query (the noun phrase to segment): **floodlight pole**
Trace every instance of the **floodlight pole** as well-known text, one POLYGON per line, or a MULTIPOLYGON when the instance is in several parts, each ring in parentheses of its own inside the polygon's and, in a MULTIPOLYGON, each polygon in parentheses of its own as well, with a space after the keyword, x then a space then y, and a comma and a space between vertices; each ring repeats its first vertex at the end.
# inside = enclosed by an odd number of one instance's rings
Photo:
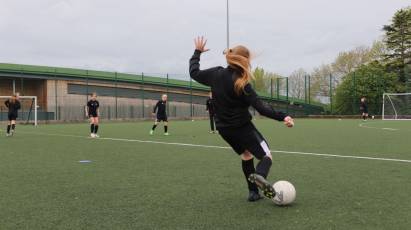
POLYGON ((229 49, 230 45, 230 38, 229 31, 230 33, 229 28, 230 30, 229 23, 229 0, 227 0, 226 3, 226 31, 227 35, 226 33, 227 39, 227 49, 229 49))

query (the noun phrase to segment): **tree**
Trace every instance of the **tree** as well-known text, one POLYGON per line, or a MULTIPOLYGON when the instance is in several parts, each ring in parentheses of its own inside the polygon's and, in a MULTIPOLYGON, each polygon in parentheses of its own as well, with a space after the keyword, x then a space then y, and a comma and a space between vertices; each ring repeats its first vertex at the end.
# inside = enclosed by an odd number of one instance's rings
POLYGON ((306 71, 304 69, 300 68, 292 73, 288 78, 289 80, 289 95, 292 97, 299 99, 304 99, 305 95, 306 84, 305 81, 307 75, 308 75, 306 71))
POLYGON ((359 113, 359 101, 361 96, 365 96, 368 100, 369 108, 371 114, 381 114, 382 98, 382 94, 385 92, 396 92, 398 89, 397 79, 398 77, 396 73, 391 72, 387 72, 385 66, 378 62, 377 60, 366 65, 361 66, 355 71, 344 77, 342 82, 336 89, 335 103, 333 108, 336 113, 341 114, 354 114, 359 113))
POLYGON ((375 41, 371 47, 363 46, 356 47, 355 49, 345 52, 340 52, 334 62, 331 64, 333 69, 333 75, 336 77, 344 76, 352 72, 360 66, 368 63, 375 60, 379 60, 382 55, 387 52, 383 42, 379 41, 375 41))
MULTIPOLYGON (((310 97, 315 99, 318 101, 324 101, 323 97, 329 97, 330 83, 330 75, 335 75, 333 71, 333 69, 331 65, 326 65, 324 64, 319 67, 314 68, 314 69, 311 74, 310 79, 310 97)), ((338 84, 334 81, 334 85, 338 84)), ((336 77, 332 79, 336 80, 336 77)))
POLYGON ((271 91, 271 87, 276 88, 276 83, 275 79, 278 78, 283 78, 278 74, 266 71, 262 68, 260 67, 256 67, 253 72, 253 78, 251 82, 257 92, 269 93, 271 91), (270 84, 273 83, 273 85, 270 84))
POLYGON ((406 76, 407 72, 407 65, 409 64, 411 57, 411 7, 398 10, 392 18, 392 22, 390 25, 386 25, 382 28, 385 32, 385 43, 389 51, 385 56, 388 62, 389 69, 398 72, 399 82, 405 85, 408 76, 406 76))
POLYGON ((269 86, 266 82, 265 77, 266 79, 266 73, 264 69, 262 68, 257 67, 253 72, 253 76, 252 83, 256 91, 265 92, 267 92, 269 88, 269 86))

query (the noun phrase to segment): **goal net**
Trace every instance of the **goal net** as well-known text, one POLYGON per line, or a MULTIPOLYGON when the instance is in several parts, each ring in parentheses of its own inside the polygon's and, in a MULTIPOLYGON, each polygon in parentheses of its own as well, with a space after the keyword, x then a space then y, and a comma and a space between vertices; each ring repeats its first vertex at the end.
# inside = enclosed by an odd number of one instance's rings
MULTIPOLYGON (((21 123, 26 124, 32 124, 36 126, 37 126, 38 122, 37 123, 38 115, 38 108, 37 97, 35 96, 19 96, 19 100, 21 105, 21 109, 18 112, 18 116, 17 120, 21 123)), ((7 121, 8 119, 8 109, 5 104, 6 101, 10 99, 10 96, 0 96, 0 121, 7 121)))
POLYGON ((382 120, 411 120, 411 93, 384 93, 383 96, 382 120))

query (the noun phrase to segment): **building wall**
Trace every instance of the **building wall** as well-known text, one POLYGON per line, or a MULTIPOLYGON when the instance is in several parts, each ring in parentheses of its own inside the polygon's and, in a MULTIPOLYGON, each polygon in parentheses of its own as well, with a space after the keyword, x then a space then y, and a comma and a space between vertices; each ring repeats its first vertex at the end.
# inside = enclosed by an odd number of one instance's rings
MULTIPOLYGON (((47 95, 46 80, 38 79, 11 78, 0 78, 0 96, 9 96, 13 94, 13 79, 15 83, 15 92, 23 96, 37 96, 38 100, 38 104, 41 110, 46 111, 47 109, 47 95)), ((30 103, 28 100, 26 103, 30 103)))
MULTIPOLYGON (((93 92, 93 87, 110 87, 116 90, 112 83, 72 81, 62 80, 47 80, 46 84, 47 98, 47 111, 54 113, 55 120, 85 120, 85 106, 90 97, 85 93, 73 94, 68 92, 68 85, 72 84, 85 86, 89 85, 89 93, 93 92)), ((100 114, 103 119, 123 119, 150 118, 154 105, 164 92, 184 94, 189 97, 190 92, 186 90, 167 89, 159 87, 145 85, 144 87, 146 94, 150 93, 151 98, 145 98, 143 101, 141 97, 136 97, 132 95, 129 97, 117 97, 109 96, 99 95, 98 100, 100 103, 100 114)), ((196 117, 206 117, 205 104, 193 104, 193 111, 190 103, 173 101, 171 97, 168 106, 169 117, 189 118, 191 114, 196 117)), ((118 89, 124 89, 141 90, 142 85, 136 84, 126 84, 122 83, 117 85, 118 89)), ((204 102, 208 92, 193 93, 194 96, 200 97, 204 97, 204 102)))

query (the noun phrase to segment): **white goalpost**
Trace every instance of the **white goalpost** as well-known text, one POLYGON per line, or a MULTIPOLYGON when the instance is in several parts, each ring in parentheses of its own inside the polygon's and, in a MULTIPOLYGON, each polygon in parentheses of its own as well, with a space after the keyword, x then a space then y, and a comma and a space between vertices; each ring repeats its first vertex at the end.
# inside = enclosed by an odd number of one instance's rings
MULTIPOLYGON (((23 121, 27 124, 31 123, 35 126, 39 125, 38 124, 38 101, 37 96, 19 96, 19 100, 21 105, 21 110, 20 108, 18 116, 19 114, 18 120, 23 121)), ((9 100, 12 97, 8 96, 0 96, 0 115, 1 120, 7 120, 7 116, 8 110, 5 105, 5 101, 9 100)))
POLYGON ((411 120, 411 93, 384 93, 383 96, 382 119, 385 120, 411 120))

